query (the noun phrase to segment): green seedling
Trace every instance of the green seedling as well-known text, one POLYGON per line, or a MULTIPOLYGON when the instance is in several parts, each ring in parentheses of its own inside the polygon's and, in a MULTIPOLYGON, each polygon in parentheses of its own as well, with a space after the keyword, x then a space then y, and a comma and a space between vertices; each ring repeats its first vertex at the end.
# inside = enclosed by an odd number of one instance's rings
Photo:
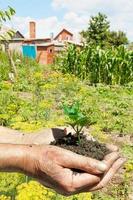
POLYGON ((67 117, 67 124, 69 124, 74 130, 78 138, 78 142, 80 145, 81 141, 81 136, 82 130, 84 126, 88 125, 89 121, 89 119, 87 115, 82 111, 81 112, 81 107, 79 103, 80 102, 77 102, 71 105, 69 105, 63 104, 63 108, 64 112, 67 117))

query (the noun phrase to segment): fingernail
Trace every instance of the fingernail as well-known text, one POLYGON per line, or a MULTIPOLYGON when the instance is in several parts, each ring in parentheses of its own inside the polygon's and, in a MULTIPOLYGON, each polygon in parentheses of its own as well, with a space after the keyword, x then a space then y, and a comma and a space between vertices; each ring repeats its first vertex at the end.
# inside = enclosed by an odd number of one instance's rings
POLYGON ((102 162, 98 164, 98 168, 99 170, 104 172, 105 171, 107 170, 107 165, 104 163, 102 162))

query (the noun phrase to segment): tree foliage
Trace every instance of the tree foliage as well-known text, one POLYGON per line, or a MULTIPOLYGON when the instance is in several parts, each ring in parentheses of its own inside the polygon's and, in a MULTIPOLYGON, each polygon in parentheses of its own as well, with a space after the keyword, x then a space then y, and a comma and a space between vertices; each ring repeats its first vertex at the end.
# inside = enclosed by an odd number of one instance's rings
POLYGON ((109 32, 109 34, 108 41, 111 46, 116 46, 116 47, 121 45, 125 45, 128 44, 128 40, 125 33, 121 31, 115 32, 117 31, 113 31, 109 32))
POLYGON ((107 16, 101 13, 97 13, 99 14, 95 16, 90 18, 89 24, 87 30, 83 30, 81 33, 81 36, 84 38, 85 42, 85 43, 94 45, 103 47, 108 46, 113 46, 117 47, 123 44, 125 44, 124 45, 128 43, 128 40, 125 33, 121 31, 110 31, 110 23, 107 18, 107 16))
POLYGON ((8 57, 11 67, 11 73, 12 71, 14 75, 12 76, 16 75, 14 76, 17 77, 17 70, 12 57, 11 52, 10 54, 8 47, 10 38, 11 40, 12 38, 15 33, 12 29, 10 29, 6 31, 1 31, 3 27, 3 23, 7 21, 7 20, 11 20, 12 16, 15 14, 15 10, 11 7, 8 7, 7 10, 0 10, 0 32, 1 30, 0 35, 0 47, 2 47, 1 43, 2 44, 6 45, 5 46, 5 51, 6 49, 8 57))
MULTIPOLYGON (((9 7, 8 7, 8 9, 3 11, 3 10, 0 9, 0 30, 2 30, 3 24, 5 22, 8 20, 11 20, 11 17, 15 14, 15 10, 13 8, 9 7)), ((7 30, 9 31, 0 34, 0 43, 3 41, 7 41, 14 35, 14 31, 12 30, 7 30)))
POLYGON ((89 25, 87 30, 86 31, 82 31, 81 34, 85 39, 86 39, 87 43, 96 44, 94 45, 99 45, 103 46, 106 41, 107 41, 109 28, 110 26, 106 15, 99 13, 98 14, 98 15, 93 17, 93 15, 91 18, 89 22, 89 25))

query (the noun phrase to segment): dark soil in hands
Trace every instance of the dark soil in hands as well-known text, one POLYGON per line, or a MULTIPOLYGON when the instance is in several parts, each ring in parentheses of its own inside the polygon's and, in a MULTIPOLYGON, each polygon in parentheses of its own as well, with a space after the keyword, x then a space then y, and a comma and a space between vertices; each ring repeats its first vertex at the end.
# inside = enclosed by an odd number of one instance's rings
POLYGON ((82 134, 81 137, 80 142, 79 144, 78 137, 76 135, 72 135, 70 132, 69 134, 58 140, 51 143, 51 145, 55 145, 62 148, 66 149, 81 155, 97 159, 98 160, 103 160, 106 154, 110 153, 109 149, 107 149, 106 145, 98 142, 98 141, 87 140, 86 136, 82 134))

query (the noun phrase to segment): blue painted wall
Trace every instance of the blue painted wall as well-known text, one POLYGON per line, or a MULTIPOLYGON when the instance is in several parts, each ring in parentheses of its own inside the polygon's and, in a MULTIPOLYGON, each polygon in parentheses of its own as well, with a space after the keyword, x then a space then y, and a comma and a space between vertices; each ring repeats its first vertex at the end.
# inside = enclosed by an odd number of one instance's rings
POLYGON ((36 58, 37 54, 36 46, 34 45, 23 45, 22 48, 23 56, 28 57, 34 59, 36 58))

